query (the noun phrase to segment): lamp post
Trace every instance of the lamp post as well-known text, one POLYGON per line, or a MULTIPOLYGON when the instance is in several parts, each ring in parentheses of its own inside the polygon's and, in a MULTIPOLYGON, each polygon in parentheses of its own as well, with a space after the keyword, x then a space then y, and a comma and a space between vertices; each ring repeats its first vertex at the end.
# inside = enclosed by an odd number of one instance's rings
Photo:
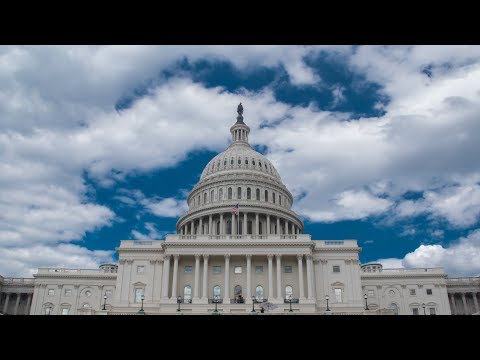
POLYGON ((51 314, 53 307, 54 306, 48 305, 50 306, 46 307, 46 313, 47 315, 51 315, 51 314))
POLYGON ((327 307, 326 311, 330 311, 329 306, 329 297, 327 294, 325 297, 327 303, 327 307))
POLYGON ((106 303, 107 295, 106 294, 103 296, 104 300, 103 309, 101 310, 106 310, 106 303))
POLYGON ((368 298, 367 294, 364 294, 365 304, 365 310, 369 310, 367 299, 368 298))
POLYGON ((142 293, 141 300, 141 308, 138 312, 138 314, 145 314, 143 307, 143 302, 145 298, 143 294, 142 293))
POLYGON ((178 306, 176 311, 179 312, 181 311, 180 306, 182 299, 179 295, 176 300, 178 305, 178 306))
POLYGON ((426 309, 425 311, 426 305, 427 304, 423 303, 422 304, 424 315, 426 315, 426 309))
POLYGON ((251 313, 256 313, 254 306, 256 300, 255 296, 252 296, 252 309, 251 313))
POLYGON ((213 313, 215 315, 219 315, 220 313, 218 312, 217 305, 220 301, 220 297, 219 295, 215 295, 213 301, 215 305, 215 309, 213 313))
POLYGON ((293 302, 293 298, 292 295, 288 295, 290 296, 287 296, 287 300, 289 303, 289 312, 293 312, 291 304, 293 302))

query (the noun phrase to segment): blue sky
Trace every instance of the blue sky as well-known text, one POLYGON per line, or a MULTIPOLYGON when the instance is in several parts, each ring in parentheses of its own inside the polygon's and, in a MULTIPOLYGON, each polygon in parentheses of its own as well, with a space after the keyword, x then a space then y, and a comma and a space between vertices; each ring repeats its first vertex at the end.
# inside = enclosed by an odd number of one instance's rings
POLYGON ((271 160, 295 198, 293 208, 305 221, 305 231, 315 239, 357 239, 362 249, 361 262, 381 260, 386 267, 422 267, 443 266, 450 275, 480 275, 480 187, 479 154, 480 46, 1 46, 0 51, 0 193, 0 274, 7 276, 28 276, 41 266, 90 267, 116 260, 115 249, 122 239, 159 239, 174 231, 176 220, 186 209, 185 199, 209 160, 229 144, 229 128, 235 121, 237 103, 243 102, 245 122, 251 127, 250 143, 271 160))

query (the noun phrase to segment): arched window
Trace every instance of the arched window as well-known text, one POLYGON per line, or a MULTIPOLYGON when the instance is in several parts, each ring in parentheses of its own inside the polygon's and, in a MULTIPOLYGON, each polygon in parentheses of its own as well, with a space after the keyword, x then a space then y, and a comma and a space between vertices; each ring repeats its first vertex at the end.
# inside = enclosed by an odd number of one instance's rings
POLYGON ((251 190, 248 186, 247 191, 247 199, 250 200, 251 198, 251 190))
POLYGON ((234 164, 234 159, 232 156, 231 161, 231 166, 235 165, 234 164))
POLYGON ((207 194, 205 191, 203 198, 203 204, 206 204, 207 200, 207 194))
POLYGON ((260 189, 257 188, 256 191, 256 200, 260 200, 260 189))
POLYGON ((228 198, 229 200, 232 199, 232 188, 228 188, 228 198))
POLYGON ((219 285, 217 285, 213 287, 213 298, 215 299, 216 297, 220 298, 221 296, 221 289, 219 285))
POLYGON ((223 190, 221 187, 219 190, 219 201, 222 201, 223 199, 223 190))
POLYGON ((200 195, 198 195, 197 202, 198 207, 200 205, 200 201, 201 199, 200 195))
POLYGON ((237 190, 237 199, 241 199, 242 197, 242 191, 241 187, 238 187, 237 190))
POLYGON ((252 165, 255 166, 255 159, 252 159, 252 165))
POLYGON ((241 159, 239 156, 238 161, 238 165, 241 165, 241 159))
POLYGON ((275 205, 276 199, 275 192, 272 192, 272 200, 275 205))
POLYGON ((224 162, 224 167, 228 166, 227 165, 227 160, 225 157, 224 162))
POLYGON ((211 190, 210 197, 210 202, 213 202, 214 200, 214 190, 211 190))
POLYGON ((234 288, 234 292, 235 300, 236 303, 243 303, 242 292, 242 287, 240 285, 236 285, 234 288))
POLYGON ((398 315, 398 308, 397 304, 393 303, 391 303, 389 307, 389 308, 393 310, 395 315, 398 315))
POLYGON ((245 158, 245 165, 248 165, 248 158, 245 158))
POLYGON ((217 171, 220 167, 220 160, 218 160, 217 165, 217 171))
POLYGON ((259 286, 256 287, 255 293, 255 297, 257 301, 263 302, 263 295, 264 295, 263 291, 263 287, 259 285, 259 286))
POLYGON ((268 202, 268 192, 269 191, 265 190, 265 201, 268 202))
POLYGON ((262 168, 262 164, 261 161, 257 162, 259 163, 260 170, 262 168))
POLYGON ((192 289, 190 285, 186 285, 184 288, 184 299, 185 303, 189 303, 191 302, 192 294, 192 289))
POLYGON ((282 198, 280 194, 278 198, 279 200, 279 205, 282 205, 282 198))
POLYGON ((288 299, 293 298, 293 290, 292 286, 288 285, 285 288, 285 298, 288 299))

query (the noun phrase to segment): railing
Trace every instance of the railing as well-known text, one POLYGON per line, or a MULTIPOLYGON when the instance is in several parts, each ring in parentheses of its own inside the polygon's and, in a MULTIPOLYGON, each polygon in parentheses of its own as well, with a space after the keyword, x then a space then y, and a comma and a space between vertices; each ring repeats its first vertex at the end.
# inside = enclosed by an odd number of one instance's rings
POLYGON ((133 242, 134 246, 148 246, 152 245, 152 241, 145 241, 141 240, 137 240, 133 242))
POLYGON ((443 268, 397 268, 395 269, 383 269, 379 272, 388 273, 415 273, 434 272, 439 273, 443 272, 443 268))
MULTIPOLYGON (((244 235, 241 234, 237 235, 226 234, 222 235, 213 235, 203 234, 189 235, 173 234, 169 234, 165 236, 167 241, 176 240, 196 240, 200 241, 211 240, 270 240, 274 241, 281 240, 311 240, 311 236, 308 234, 281 234, 259 235, 254 235, 250 234, 244 235)), ((138 241, 132 242, 133 244, 138 241)), ((122 241, 122 245, 125 241, 122 241)))
POLYGON ((342 240, 328 240, 324 241, 325 245, 328 246, 340 246, 338 245, 342 246, 344 245, 344 241, 342 240))
POLYGON ((69 273, 76 274, 96 274, 113 273, 117 273, 117 269, 76 269, 54 268, 39 268, 38 270, 38 274, 45 273, 69 273))
POLYGON ((208 302, 210 304, 215 303, 219 303, 217 304, 223 303, 223 299, 210 299, 209 297, 208 302))
POLYGON ((242 298, 243 299, 230 299, 230 304, 244 304, 245 302, 246 301, 242 298))
POLYGON ((34 284, 34 279, 32 278, 4 278, 3 280, 3 284, 6 285, 20 285, 24 284, 27 285, 34 284))
POLYGON ((284 298, 284 303, 299 303, 299 299, 295 299, 295 298, 290 299, 284 298))
MULTIPOLYGON (((181 298, 180 303, 188 304, 192 303, 192 299, 182 299, 181 298)), ((177 298, 177 302, 178 304, 178 300, 177 298)))
POLYGON ((480 277, 460 277, 458 278, 447 278, 447 283, 480 283, 480 277))

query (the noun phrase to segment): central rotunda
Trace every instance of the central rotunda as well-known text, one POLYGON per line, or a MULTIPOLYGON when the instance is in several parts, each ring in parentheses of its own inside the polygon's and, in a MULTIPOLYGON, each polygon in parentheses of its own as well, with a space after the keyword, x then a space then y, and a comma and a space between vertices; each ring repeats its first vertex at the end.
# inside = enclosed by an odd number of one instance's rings
POLYGON ((232 143, 227 149, 216 156, 207 164, 201 175, 200 179, 187 198, 189 209, 177 222, 177 234, 186 235, 255 235, 259 236, 298 234, 303 233, 303 223, 297 214, 291 210, 293 197, 282 181, 277 171, 270 161, 250 146, 248 139, 250 128, 243 122, 243 108, 240 103, 237 110, 238 114, 237 121, 230 129, 232 136, 232 143))

